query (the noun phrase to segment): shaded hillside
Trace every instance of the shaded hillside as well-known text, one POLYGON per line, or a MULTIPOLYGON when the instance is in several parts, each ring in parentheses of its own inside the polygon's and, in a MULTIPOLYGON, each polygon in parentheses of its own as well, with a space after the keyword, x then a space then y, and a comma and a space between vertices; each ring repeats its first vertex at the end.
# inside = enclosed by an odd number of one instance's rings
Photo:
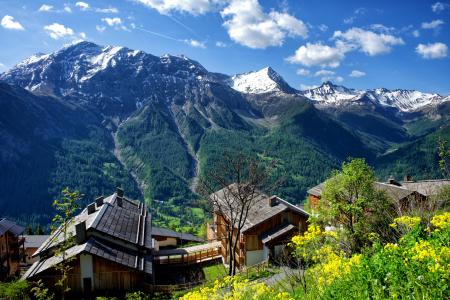
POLYGON ((409 174, 415 179, 425 179, 442 178, 443 176, 438 164, 439 158, 437 149, 439 139, 450 141, 450 125, 444 125, 435 132, 434 132, 416 140, 399 146, 396 150, 384 155, 380 156, 375 162, 377 173, 380 179, 385 179, 392 175, 399 179, 403 179, 405 175, 409 174))
POLYGON ((2 168, 0 175, 0 211, 5 215, 15 216, 24 219, 35 218, 45 222, 49 220, 47 216, 51 211, 51 202, 65 186, 85 192, 87 199, 110 192, 115 186, 122 185, 128 189, 131 195, 138 196, 136 185, 110 151, 111 141, 107 133, 100 125, 100 121, 96 115, 79 107, 53 97, 38 97, 20 88, 0 83, 0 106, 2 110, 0 117, 0 138, 2 142, 0 149, 0 161, 2 168))

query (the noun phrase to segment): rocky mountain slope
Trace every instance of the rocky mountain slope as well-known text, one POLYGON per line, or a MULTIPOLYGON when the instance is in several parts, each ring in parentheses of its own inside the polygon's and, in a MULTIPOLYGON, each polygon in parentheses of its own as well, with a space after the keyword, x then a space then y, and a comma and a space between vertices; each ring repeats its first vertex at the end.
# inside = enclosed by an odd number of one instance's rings
POLYGON ((121 184, 134 197, 143 197, 153 206, 155 220, 175 226, 195 226, 203 221, 197 209, 195 189, 198 178, 214 168, 225 152, 239 151, 265 159, 280 161, 273 179, 282 177, 285 184, 276 192, 285 198, 299 202, 303 199, 306 189, 327 177, 332 169, 349 156, 365 157, 374 165, 385 151, 395 145, 408 142, 434 131, 447 122, 445 118, 446 102, 439 96, 407 91, 362 92, 326 83, 318 89, 300 92, 292 88, 271 68, 233 76, 209 72, 197 62, 182 56, 156 56, 123 47, 101 46, 87 42, 82 42, 49 54, 33 56, 0 75, 2 109, 11 112, 0 117, 0 137, 9 142, 0 148, 2 166, 15 157, 15 163, 9 163, 8 176, 0 177, 1 194, 10 194, 10 198, 0 200, 6 214, 19 215, 18 211, 7 205, 10 201, 24 201, 22 213, 48 214, 50 202, 62 185, 77 188, 91 198, 121 184), (39 163, 44 176, 34 176, 32 163, 39 163), (22 193, 18 186, 26 181, 31 188, 22 193), (426 123, 427 131, 416 129, 426 123), (28 207, 25 203, 39 203, 39 207, 32 205, 28 207), (17 149, 29 149, 25 154, 17 149), (182 222, 177 216, 186 216, 182 222))

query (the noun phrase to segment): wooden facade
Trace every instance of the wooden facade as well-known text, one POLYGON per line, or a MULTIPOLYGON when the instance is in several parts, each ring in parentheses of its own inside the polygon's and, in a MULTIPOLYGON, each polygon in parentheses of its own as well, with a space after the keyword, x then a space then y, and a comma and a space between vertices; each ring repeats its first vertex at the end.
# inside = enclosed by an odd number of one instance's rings
MULTIPOLYGON (((270 259, 277 259, 282 253, 284 247, 294 235, 303 233, 307 228, 308 213, 297 207, 277 197, 275 203, 270 200, 275 196, 269 197, 265 195, 260 199, 258 199, 254 214, 250 213, 247 222, 252 225, 244 226, 236 247, 235 257, 239 268, 247 267, 270 259)), ((229 238, 228 225, 228 217, 217 209, 214 214, 214 224, 212 231, 209 235, 221 243, 221 254, 225 263, 229 264, 230 252, 228 242, 229 238)), ((233 240, 236 240, 236 229, 233 232, 233 240)))
POLYGON ((21 235, 25 229, 23 227, 19 226, 13 222, 6 219, 1 219, 0 222, 0 280, 6 279, 9 277, 18 276, 20 271, 20 266, 24 259, 24 248, 23 250, 24 239, 21 235))

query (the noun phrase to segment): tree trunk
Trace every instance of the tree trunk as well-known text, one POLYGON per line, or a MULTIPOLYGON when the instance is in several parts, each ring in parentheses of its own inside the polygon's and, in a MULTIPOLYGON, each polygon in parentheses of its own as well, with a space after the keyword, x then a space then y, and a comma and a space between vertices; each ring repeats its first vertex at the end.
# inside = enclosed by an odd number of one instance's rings
POLYGON ((229 254, 229 270, 228 275, 231 276, 233 271, 233 267, 234 257, 232 250, 232 231, 230 232, 229 230, 228 234, 228 238, 229 254))

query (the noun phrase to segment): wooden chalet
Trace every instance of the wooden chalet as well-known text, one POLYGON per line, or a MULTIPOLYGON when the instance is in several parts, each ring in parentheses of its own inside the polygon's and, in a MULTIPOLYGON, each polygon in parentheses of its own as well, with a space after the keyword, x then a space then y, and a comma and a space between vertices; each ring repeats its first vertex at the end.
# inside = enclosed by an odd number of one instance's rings
POLYGON ((3 280, 9 277, 19 275, 20 269, 20 264, 23 258, 23 248, 24 238, 20 235, 24 232, 25 228, 7 219, 3 218, 0 221, 0 280, 3 280))
POLYGON ((38 260, 38 257, 33 255, 38 249, 50 236, 48 235, 23 235, 24 240, 24 244, 25 264, 27 265, 31 265, 38 260))
MULTIPOLYGON (((413 181, 410 176, 406 176, 404 181, 398 181, 391 177, 385 182, 375 182, 374 185, 375 189, 383 191, 392 199, 395 206, 400 212, 406 212, 414 208, 420 207, 426 209, 428 204, 427 200, 438 193, 445 185, 450 185, 450 180, 427 180, 413 181)), ((317 209, 322 193, 324 186, 324 182, 308 190, 308 195, 310 203, 311 209, 317 209)))
MULTIPOLYGON (((110 290, 117 290, 124 291, 141 288, 144 282, 152 282, 153 270, 151 256, 151 250, 153 246, 151 235, 151 222, 145 204, 125 198, 122 190, 118 189, 116 193, 106 198, 100 197, 93 203, 89 204, 80 214, 75 217, 69 225, 68 232, 75 238, 76 244, 66 251, 65 259, 72 259, 70 262, 73 268, 69 277, 69 283, 72 293, 82 293, 89 294, 93 291, 110 290)), ((55 249, 64 239, 61 227, 45 241, 32 256, 38 257, 38 261, 34 263, 24 275, 25 279, 35 281, 42 279, 50 288, 59 277, 59 272, 55 268, 63 259, 61 255, 55 255, 55 249)))
MULTIPOLYGON (((239 243, 237 245, 236 255, 239 268, 248 267, 272 259, 278 258, 284 251, 286 245, 294 235, 303 233, 307 228, 307 222, 309 215, 306 211, 276 196, 270 196, 258 191, 255 195, 246 220, 241 232, 239 243)), ((227 244, 228 240, 227 235, 227 225, 230 219, 228 213, 220 210, 216 208, 214 214, 214 225, 209 229, 208 240, 218 240, 221 244, 221 254, 225 263, 229 263, 229 250, 227 244)), ((215 198, 215 201, 222 201, 225 188, 209 196, 215 198)))
MULTIPOLYGON (((102 197, 97 198, 95 202, 90 204, 73 219, 67 231, 75 238, 76 244, 67 250, 65 254, 65 259, 70 259, 73 268, 69 277, 69 286, 73 294, 104 294, 116 291, 122 293, 127 291, 146 290, 148 285, 154 284, 155 275, 153 262, 155 253, 159 248, 158 241, 152 237, 152 223, 145 204, 124 197, 123 190, 118 189, 116 193, 106 198, 102 197)), ((32 256, 37 257, 37 261, 30 267, 23 277, 28 280, 35 281, 41 279, 50 288, 61 275, 55 267, 64 260, 61 255, 55 255, 55 249, 63 240, 63 235, 60 228, 45 241, 32 256)), ((164 231, 156 227, 158 239, 163 243, 175 236, 186 242, 199 239, 191 235, 176 236, 176 232, 170 230, 164 231)))

